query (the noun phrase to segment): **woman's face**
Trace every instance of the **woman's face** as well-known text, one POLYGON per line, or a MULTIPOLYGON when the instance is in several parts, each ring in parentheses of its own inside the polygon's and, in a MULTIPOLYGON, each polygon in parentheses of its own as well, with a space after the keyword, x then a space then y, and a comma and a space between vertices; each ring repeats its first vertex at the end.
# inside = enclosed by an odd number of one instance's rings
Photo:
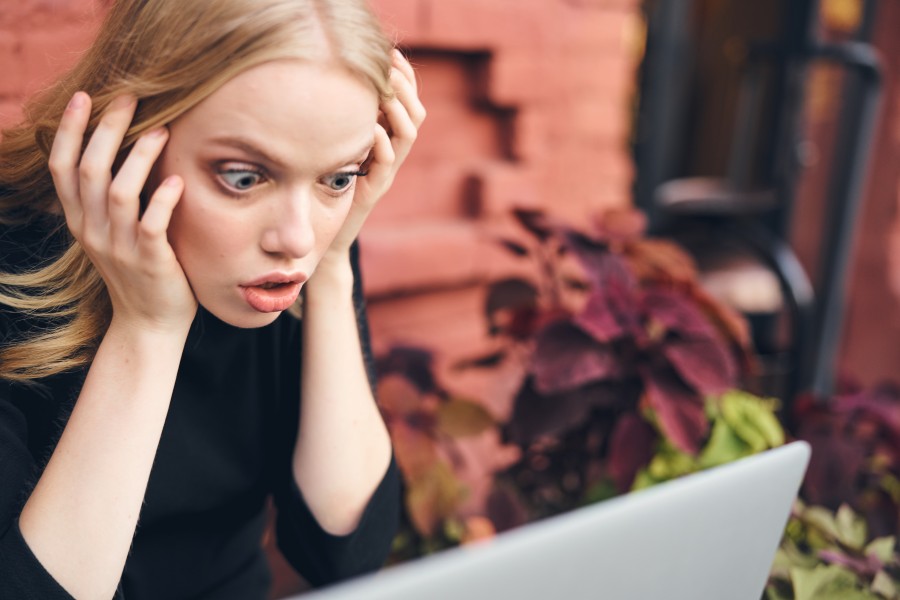
POLYGON ((282 59, 254 67, 237 76, 170 125, 170 138, 156 169, 158 180, 177 173, 183 178, 186 188, 169 224, 169 240, 200 304, 221 320, 238 327, 259 327, 271 322, 296 299, 303 282, 310 277, 345 220, 353 198, 356 177, 373 144, 378 111, 377 95, 369 86, 337 66, 282 59))

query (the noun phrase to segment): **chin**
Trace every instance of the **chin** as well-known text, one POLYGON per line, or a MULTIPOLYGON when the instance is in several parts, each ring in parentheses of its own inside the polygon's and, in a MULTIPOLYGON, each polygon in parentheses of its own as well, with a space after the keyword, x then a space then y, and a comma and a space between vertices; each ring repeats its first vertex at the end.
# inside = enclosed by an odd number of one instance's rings
POLYGON ((284 311, 271 312, 265 313, 256 311, 248 307, 244 310, 236 310, 232 308, 228 310, 219 310, 214 306, 203 305, 205 310, 224 323, 233 327, 244 329, 253 329, 267 326, 273 323, 284 311))

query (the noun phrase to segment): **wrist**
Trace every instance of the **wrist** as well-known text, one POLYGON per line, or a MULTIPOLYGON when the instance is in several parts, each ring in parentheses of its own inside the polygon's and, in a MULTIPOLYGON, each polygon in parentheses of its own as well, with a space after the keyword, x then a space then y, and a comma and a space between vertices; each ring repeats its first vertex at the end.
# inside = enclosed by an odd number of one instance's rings
POLYGON ((159 347, 183 347, 188 335, 193 320, 184 320, 170 323, 156 322, 145 322, 118 316, 114 313, 105 336, 129 341, 136 344, 146 344, 159 347))
POLYGON ((337 252, 329 251, 319 263, 307 285, 306 292, 307 299, 312 294, 323 292, 329 293, 346 291, 349 298, 354 282, 354 276, 350 260, 349 251, 337 252))

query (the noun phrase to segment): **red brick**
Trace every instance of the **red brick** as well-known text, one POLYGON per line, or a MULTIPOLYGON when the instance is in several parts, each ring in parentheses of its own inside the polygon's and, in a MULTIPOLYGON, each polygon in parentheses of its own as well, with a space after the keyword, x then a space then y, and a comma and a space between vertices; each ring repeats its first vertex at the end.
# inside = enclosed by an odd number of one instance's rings
POLYGON ((379 204, 368 221, 376 226, 401 227, 425 220, 445 219, 450 220, 462 218, 461 195, 462 181, 470 172, 470 167, 460 161, 451 160, 447 161, 410 162, 401 169, 389 193, 379 204))
POLYGON ((545 53, 537 53, 518 50, 501 49, 495 52, 488 68, 488 95, 493 102, 503 105, 516 105, 548 98, 554 94, 553 86, 547 85, 547 80, 560 65, 545 53))
POLYGON ((424 21, 423 8, 420 0, 374 0, 370 3, 378 16, 386 33, 397 43, 402 46, 413 44, 423 38, 424 21))
POLYGON ((532 170, 516 164, 493 164, 483 166, 478 174, 483 186, 483 193, 484 209, 487 214, 494 215, 508 214, 512 208, 522 206, 539 207, 543 204, 545 199, 541 196, 536 173, 532 170))
POLYGON ((562 55, 560 59, 560 68, 566 75, 561 82, 561 88, 567 95, 586 96, 593 98, 608 97, 619 99, 630 95, 635 86, 636 66, 630 63, 624 53, 602 52, 570 52, 562 55))
POLYGON ((0 97, 14 95, 20 93, 23 86, 23 75, 22 60, 19 42, 12 32, 4 31, 0 31, 0 74, 0 97))
POLYGON ((0 129, 9 127, 19 122, 23 115, 22 111, 21 102, 14 100, 6 100, 0 99, 0 129))
POLYGON ((630 129, 626 104, 620 100, 616 102, 605 99, 598 99, 585 98, 575 100, 566 104, 567 121, 573 125, 575 137, 595 141, 618 141, 627 139, 630 129))
POLYGON ((561 27, 561 47, 567 50, 575 49, 579 51, 593 52, 600 51, 617 51, 628 46, 639 16, 630 9, 626 10, 615 7, 605 10, 580 8, 576 5, 565 5, 564 14, 561 27))
POLYGON ((501 46, 506 47, 529 47, 538 51, 550 45, 556 36, 558 21, 543 5, 519 0, 494 0, 487 2, 480 0, 428 0, 428 33, 433 44, 460 49, 477 49, 501 46))
POLYGON ((485 273, 484 253, 494 250, 480 234, 477 224, 464 221, 442 221, 421 223, 400 228, 390 227, 364 229, 361 236, 362 262, 366 292, 374 297, 410 292, 419 289, 437 289, 464 286, 483 280, 485 273))
POLYGON ((50 30, 28 31, 22 37, 22 49, 23 67, 25 72, 24 93, 30 94, 51 82, 74 65, 93 40, 96 31, 92 28, 73 26, 67 26, 50 30))

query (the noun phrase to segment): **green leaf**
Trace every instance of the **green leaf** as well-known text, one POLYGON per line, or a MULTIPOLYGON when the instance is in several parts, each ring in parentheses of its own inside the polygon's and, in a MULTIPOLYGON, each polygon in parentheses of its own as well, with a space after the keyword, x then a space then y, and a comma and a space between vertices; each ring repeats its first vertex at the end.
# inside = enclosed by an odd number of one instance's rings
POLYGON ((704 469, 728 463, 750 454, 750 448, 734 431, 724 419, 715 419, 709 440, 699 456, 700 467, 704 469))
POLYGON ((417 531, 426 537, 433 536, 440 522, 454 513, 466 495, 467 489, 454 475, 451 468, 445 462, 438 462, 419 477, 408 484, 408 490, 406 496, 406 504, 410 518, 417 531))
POLYGON ((880 570, 875 576, 871 586, 871 590, 890 600, 896 600, 900 595, 900 583, 891 578, 884 570, 880 570))
POLYGON ((893 536, 888 536, 875 539, 866 546, 864 553, 867 556, 874 555, 883 563, 888 563, 893 559, 895 550, 896 538, 893 536))
MULTIPOLYGON (((839 531, 833 514, 828 509, 817 506, 808 507, 804 512, 803 518, 809 526, 815 529, 825 537, 824 543, 828 544, 832 543, 839 538, 839 531)), ((813 538, 813 532, 809 532, 808 535, 813 538)), ((811 544, 814 541, 810 539, 811 544)))
POLYGON ((604 478, 591 486, 585 493, 583 500, 583 505, 588 505, 606 500, 618 495, 618 491, 612 479, 604 478))
POLYGON ((784 577, 789 577, 789 569, 798 567, 811 569, 822 562, 817 556, 808 552, 804 552, 798 544, 791 539, 785 538, 776 553, 775 560, 773 564, 773 568, 777 567, 780 572, 784 571, 784 577))
POLYGON ((630 491, 637 491, 651 487, 662 482, 652 477, 647 469, 641 469, 636 475, 630 491))
POLYGON ((837 527, 839 541, 850 548, 861 551, 865 546, 867 535, 867 528, 865 520, 859 516, 846 504, 842 504, 839 508, 837 513, 835 522, 837 527))
POLYGON ((495 425, 495 420, 485 408, 476 402, 460 399, 453 399, 439 407, 437 415, 437 426, 438 430, 454 438, 473 436, 481 433, 495 425))
POLYGON ((820 565, 812 569, 795 568, 791 570, 791 578, 794 586, 795 600, 864 600, 877 599, 877 597, 862 590, 860 582, 854 573, 842 567, 835 565, 820 565))
POLYGON ((721 411, 722 417, 734 430, 736 435, 746 443, 754 453, 782 445, 784 441, 784 430, 775 414, 771 403, 749 393, 737 390, 733 390, 728 392, 721 397, 721 411))
POLYGON ((669 442, 661 444, 660 450, 647 467, 649 474, 658 481, 665 481, 685 475, 694 472, 698 470, 698 466, 694 458, 688 454, 674 448, 669 442))

